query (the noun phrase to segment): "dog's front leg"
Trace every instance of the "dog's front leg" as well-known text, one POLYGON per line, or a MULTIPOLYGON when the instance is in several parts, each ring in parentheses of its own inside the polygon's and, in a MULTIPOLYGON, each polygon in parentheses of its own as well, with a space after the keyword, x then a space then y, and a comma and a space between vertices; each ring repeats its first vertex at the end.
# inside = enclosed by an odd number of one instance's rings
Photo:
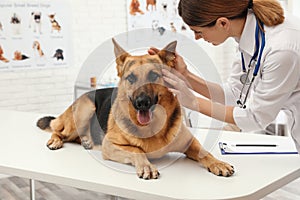
POLYGON ((82 144, 85 149, 92 149, 93 147, 93 143, 90 132, 90 120, 94 114, 96 109, 94 102, 92 102, 86 95, 81 97, 73 104, 72 109, 75 127, 76 127, 79 138, 80 136, 81 142, 82 144))
POLYGON ((151 164, 148 159, 146 155, 142 150, 137 147, 124 145, 120 145, 114 144, 111 142, 106 138, 104 138, 102 145, 102 153, 103 159, 111 160, 116 161, 120 163, 131 164, 135 166, 137 175, 139 178, 148 179, 157 179, 159 175, 159 173, 155 165, 151 164))
POLYGON ((193 138, 193 140, 191 144, 185 153, 187 156, 189 158, 199 162, 200 163, 211 172, 216 175, 221 176, 227 176, 225 177, 231 176, 234 172, 234 167, 229 164, 225 162, 221 161, 217 159, 211 154, 204 149, 196 138, 193 138))

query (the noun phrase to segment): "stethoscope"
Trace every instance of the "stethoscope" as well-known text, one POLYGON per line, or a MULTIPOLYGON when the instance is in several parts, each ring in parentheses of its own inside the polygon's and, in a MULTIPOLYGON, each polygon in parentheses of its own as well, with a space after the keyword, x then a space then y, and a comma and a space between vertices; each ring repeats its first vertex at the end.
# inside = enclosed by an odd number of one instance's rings
POLYGON ((256 20, 255 40, 256 49, 248 65, 248 70, 246 70, 244 58, 242 51, 241 53, 242 69, 244 73, 244 74, 241 75, 240 80, 243 85, 240 94, 238 101, 237 99, 237 103, 241 108, 245 109, 246 107, 246 103, 250 89, 256 77, 260 67, 261 59, 263 50, 265 46, 265 34, 263 28, 263 23, 261 23, 261 29, 259 26, 258 20, 256 20), (250 70, 255 64, 255 67, 251 81, 249 79, 249 74, 250 70), (244 99, 242 102, 242 99, 243 91, 247 84, 248 85, 249 85, 244 99), (259 49, 259 46, 259 34, 261 37, 261 45, 259 49), (256 61, 256 59, 258 55, 258 59, 256 61))

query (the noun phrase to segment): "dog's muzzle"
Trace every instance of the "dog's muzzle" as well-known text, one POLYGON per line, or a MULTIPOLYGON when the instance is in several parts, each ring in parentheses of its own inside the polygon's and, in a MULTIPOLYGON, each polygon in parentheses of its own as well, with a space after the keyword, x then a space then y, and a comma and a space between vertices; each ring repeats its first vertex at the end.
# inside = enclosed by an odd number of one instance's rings
POLYGON ((152 98, 148 95, 146 93, 142 93, 136 97, 132 102, 134 107, 137 111, 137 118, 138 122, 142 125, 146 125, 150 123, 152 119, 152 114, 155 107, 156 102, 157 104, 158 98, 156 97, 152 98))
POLYGON ((39 15, 34 15, 34 20, 39 23, 41 19, 41 16, 39 15))

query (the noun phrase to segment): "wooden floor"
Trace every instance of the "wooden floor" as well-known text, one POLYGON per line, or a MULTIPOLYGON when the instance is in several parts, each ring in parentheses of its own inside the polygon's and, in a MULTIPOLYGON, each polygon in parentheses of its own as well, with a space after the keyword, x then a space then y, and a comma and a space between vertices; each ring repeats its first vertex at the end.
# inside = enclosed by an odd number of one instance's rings
MULTIPOLYGON (((57 185, 39 181, 35 181, 35 185, 36 189, 35 194, 36 200, 99 200, 110 200, 115 199, 108 195, 79 189, 65 186, 61 185, 57 185)), ((30 196, 29 180, 27 179, 16 177, 8 177, 0 179, 0 200, 30 200, 30 196)), ((289 184, 274 192, 263 198, 263 200, 300 200, 300 179, 297 179, 289 184)), ((121 200, 126 200, 123 198, 117 198, 121 200)))

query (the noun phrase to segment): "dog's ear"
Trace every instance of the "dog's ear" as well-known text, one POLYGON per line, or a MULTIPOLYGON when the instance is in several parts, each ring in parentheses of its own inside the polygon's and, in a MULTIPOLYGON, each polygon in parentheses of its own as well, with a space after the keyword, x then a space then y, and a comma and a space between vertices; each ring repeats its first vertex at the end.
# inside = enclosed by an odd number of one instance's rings
POLYGON ((115 40, 116 39, 112 38, 112 41, 114 45, 114 51, 116 59, 117 69, 119 78, 120 77, 121 77, 123 73, 123 68, 126 57, 130 56, 130 54, 125 51, 115 40))
POLYGON ((160 57, 165 64, 172 68, 176 67, 175 66, 175 54, 177 43, 176 39, 175 41, 172 42, 168 44, 168 45, 158 52, 159 57, 160 57))

